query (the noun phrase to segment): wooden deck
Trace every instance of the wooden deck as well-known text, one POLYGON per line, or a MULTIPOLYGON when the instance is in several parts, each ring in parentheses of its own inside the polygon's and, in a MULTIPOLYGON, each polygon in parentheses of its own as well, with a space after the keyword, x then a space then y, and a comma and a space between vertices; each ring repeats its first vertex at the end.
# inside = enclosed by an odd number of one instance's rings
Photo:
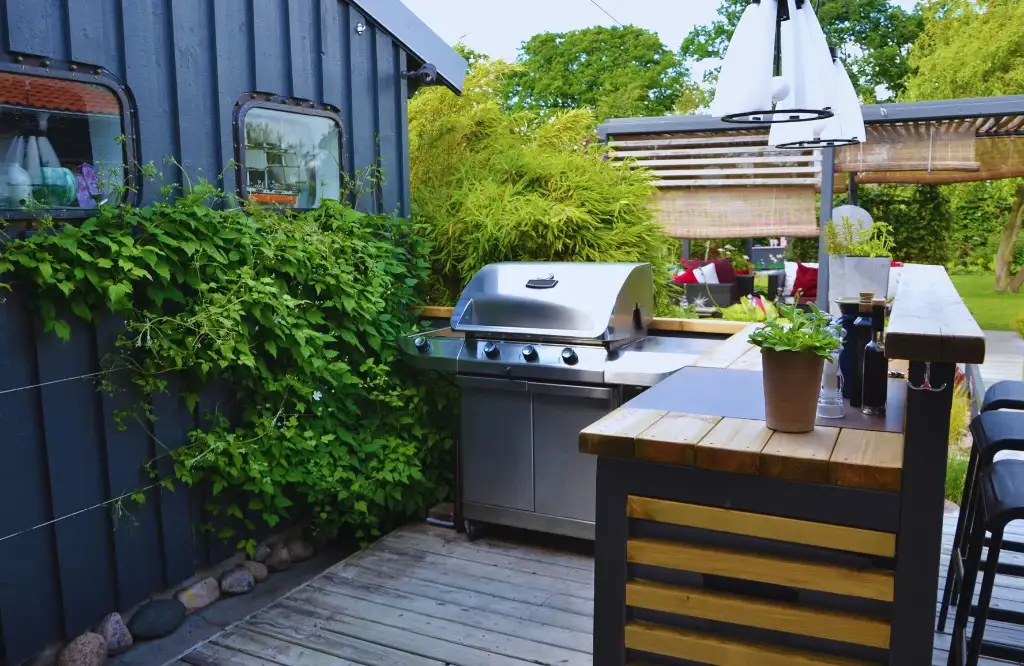
MULTIPOLYGON (((592 666, 593 559, 586 555, 488 538, 474 543, 450 530, 420 524, 404 527, 340 563, 302 587, 175 661, 172 666, 271 666, 520 666, 532 665, 592 666)), ((993 603, 1004 608, 1024 609, 1024 580, 1000 577, 993 603)), ((1024 643, 1024 629, 992 622, 987 637, 1014 644, 1024 643)), ((944 665, 950 637, 936 634, 933 665, 944 665)), ((947 554, 956 520, 955 513, 945 518, 944 547, 947 554)), ((986 666, 1006 663, 983 659, 986 666)), ((1013 537, 1024 540, 1024 528, 1013 537)), ((943 556, 943 577, 948 555, 943 556)))

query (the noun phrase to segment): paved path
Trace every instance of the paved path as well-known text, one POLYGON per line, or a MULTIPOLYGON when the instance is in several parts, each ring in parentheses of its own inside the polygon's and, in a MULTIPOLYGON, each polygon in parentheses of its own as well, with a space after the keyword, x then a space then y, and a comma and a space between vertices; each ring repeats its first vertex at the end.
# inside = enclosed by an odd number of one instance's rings
POLYGON ((1015 331, 984 331, 986 338, 986 361, 981 367, 981 374, 986 386, 1001 380, 1024 380, 1024 342, 1015 331))

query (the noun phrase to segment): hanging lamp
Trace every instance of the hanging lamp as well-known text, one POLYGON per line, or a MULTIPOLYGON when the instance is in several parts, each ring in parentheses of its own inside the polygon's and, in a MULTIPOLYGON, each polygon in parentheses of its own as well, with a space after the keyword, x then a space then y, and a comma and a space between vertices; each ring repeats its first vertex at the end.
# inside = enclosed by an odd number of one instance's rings
POLYGON ((798 132, 775 131, 774 125, 770 133, 768 144, 774 148, 802 150, 855 145, 866 142, 866 131, 859 99, 846 69, 832 48, 831 50, 833 62, 830 70, 831 104, 835 113, 831 118, 813 123, 809 123, 807 128, 797 126, 798 132))
POLYGON ((744 124, 784 124, 822 121, 835 115, 828 104, 825 72, 832 63, 824 36, 808 0, 754 0, 745 10, 727 49, 710 112, 725 122, 744 124))

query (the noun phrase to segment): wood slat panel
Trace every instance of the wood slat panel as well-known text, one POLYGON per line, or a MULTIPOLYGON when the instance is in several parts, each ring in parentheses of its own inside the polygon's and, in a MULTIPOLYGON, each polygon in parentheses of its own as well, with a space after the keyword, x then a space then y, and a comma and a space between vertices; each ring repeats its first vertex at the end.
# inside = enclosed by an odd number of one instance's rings
POLYGON ((773 432, 767 428, 764 422, 744 419, 724 418, 696 445, 695 466, 705 469, 737 473, 758 474, 761 451, 773 432))
POLYGON ((661 178, 680 177, 715 176, 721 177, 734 176, 755 176, 805 174, 813 174, 818 172, 817 168, 812 166, 757 167, 753 165, 749 167, 735 163, 730 167, 707 169, 658 169, 659 162, 646 162, 645 166, 652 170, 655 175, 661 178))
POLYGON ((687 544, 654 539, 629 539, 627 543, 627 557, 629 562, 698 573, 707 574, 868 599, 892 602, 894 581, 892 572, 879 570, 861 569, 761 554, 746 553, 727 549, 687 544))
POLYGON ((682 157, 710 155, 753 155, 776 156, 786 158, 795 154, 791 151, 772 149, 765 145, 726 147, 718 148, 714 147, 687 149, 663 149, 628 151, 612 151, 611 156, 616 159, 651 157, 682 157))
POLYGON ((666 411, 626 408, 618 408, 580 432, 579 439, 579 450, 583 453, 629 458, 634 457, 634 438, 665 415, 666 411))
POLYGON ((720 417, 674 413, 669 413, 635 437, 635 457, 649 461, 688 466, 694 466, 696 444, 720 421, 720 417))
POLYGON ((819 182, 817 178, 738 178, 734 179, 717 179, 655 180, 651 182, 657 187, 721 187, 742 186, 746 187, 753 186, 816 186, 819 182))
POLYGON ((816 426, 810 433, 774 433, 762 451, 760 473, 765 476, 784 479, 817 483, 829 483, 829 462, 840 432, 838 428, 816 426))
POLYGON ((774 602, 736 595, 679 587, 651 581, 628 581, 626 588, 626 605, 691 617, 823 639, 887 649, 890 641, 890 624, 883 619, 781 602, 774 602))
POLYGON ((615 162, 616 165, 632 164, 633 166, 654 167, 663 166, 667 167, 684 166, 713 166, 717 165, 738 166, 761 164, 781 165, 786 164, 816 164, 820 162, 812 155, 806 155, 796 154, 792 156, 754 156, 711 158, 683 159, 635 159, 630 162, 615 162))
POLYGON ((760 666, 868 666, 867 662, 835 657, 790 649, 718 637, 641 622, 631 622, 626 625, 626 646, 633 649, 701 663, 734 666, 753 664, 760 666))
POLYGON ((889 358, 937 362, 982 364, 985 359, 985 336, 961 299, 944 268, 940 266, 909 264, 902 268, 899 291, 894 302, 886 337, 886 353, 889 358))
POLYGON ((841 431, 829 462, 829 481, 835 485, 892 492, 899 492, 901 483, 904 438, 902 434, 873 431, 852 430, 848 428, 841 431))
POLYGON ((627 503, 628 517, 689 527, 844 551, 892 558, 895 553, 895 534, 752 513, 635 496, 629 496, 627 503))
POLYGON ((764 133, 757 134, 735 135, 724 133, 697 137, 679 138, 656 138, 637 140, 610 140, 607 145, 614 148, 623 147, 647 147, 704 146, 738 144, 750 144, 759 143, 765 146, 768 139, 768 134, 764 133))

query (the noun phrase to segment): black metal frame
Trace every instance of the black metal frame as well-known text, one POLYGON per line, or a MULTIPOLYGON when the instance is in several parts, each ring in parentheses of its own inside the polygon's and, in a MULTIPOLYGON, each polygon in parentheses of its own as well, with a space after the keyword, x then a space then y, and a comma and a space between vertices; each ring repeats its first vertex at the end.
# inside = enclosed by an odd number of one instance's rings
MULTIPOLYGON (((143 181, 141 174, 138 138, 139 134, 138 119, 134 97, 129 88, 110 72, 100 67, 72 62, 57 62, 48 58, 17 55, 14 62, 0 60, 0 72, 68 81, 101 86, 112 92, 118 100, 121 110, 121 127, 124 138, 122 146, 122 159, 126 197, 117 204, 132 206, 140 200, 143 181)), ((57 208, 23 209, 0 209, 0 219, 16 222, 15 227, 26 227, 21 223, 45 217, 66 221, 81 220, 97 215, 97 209, 61 207, 57 208)))
MULTIPOLYGON (((344 123, 340 115, 340 110, 331 105, 315 103, 309 100, 276 95, 269 93, 252 92, 243 94, 236 102, 232 117, 234 140, 234 158, 236 177, 236 193, 241 201, 249 201, 244 185, 244 126, 246 113, 255 108, 274 110, 299 115, 304 115, 327 118, 333 121, 338 128, 339 170, 339 185, 343 185, 345 179, 344 158, 345 142, 344 123)), ((281 207, 286 210, 301 211, 307 209, 289 207, 281 207)))

